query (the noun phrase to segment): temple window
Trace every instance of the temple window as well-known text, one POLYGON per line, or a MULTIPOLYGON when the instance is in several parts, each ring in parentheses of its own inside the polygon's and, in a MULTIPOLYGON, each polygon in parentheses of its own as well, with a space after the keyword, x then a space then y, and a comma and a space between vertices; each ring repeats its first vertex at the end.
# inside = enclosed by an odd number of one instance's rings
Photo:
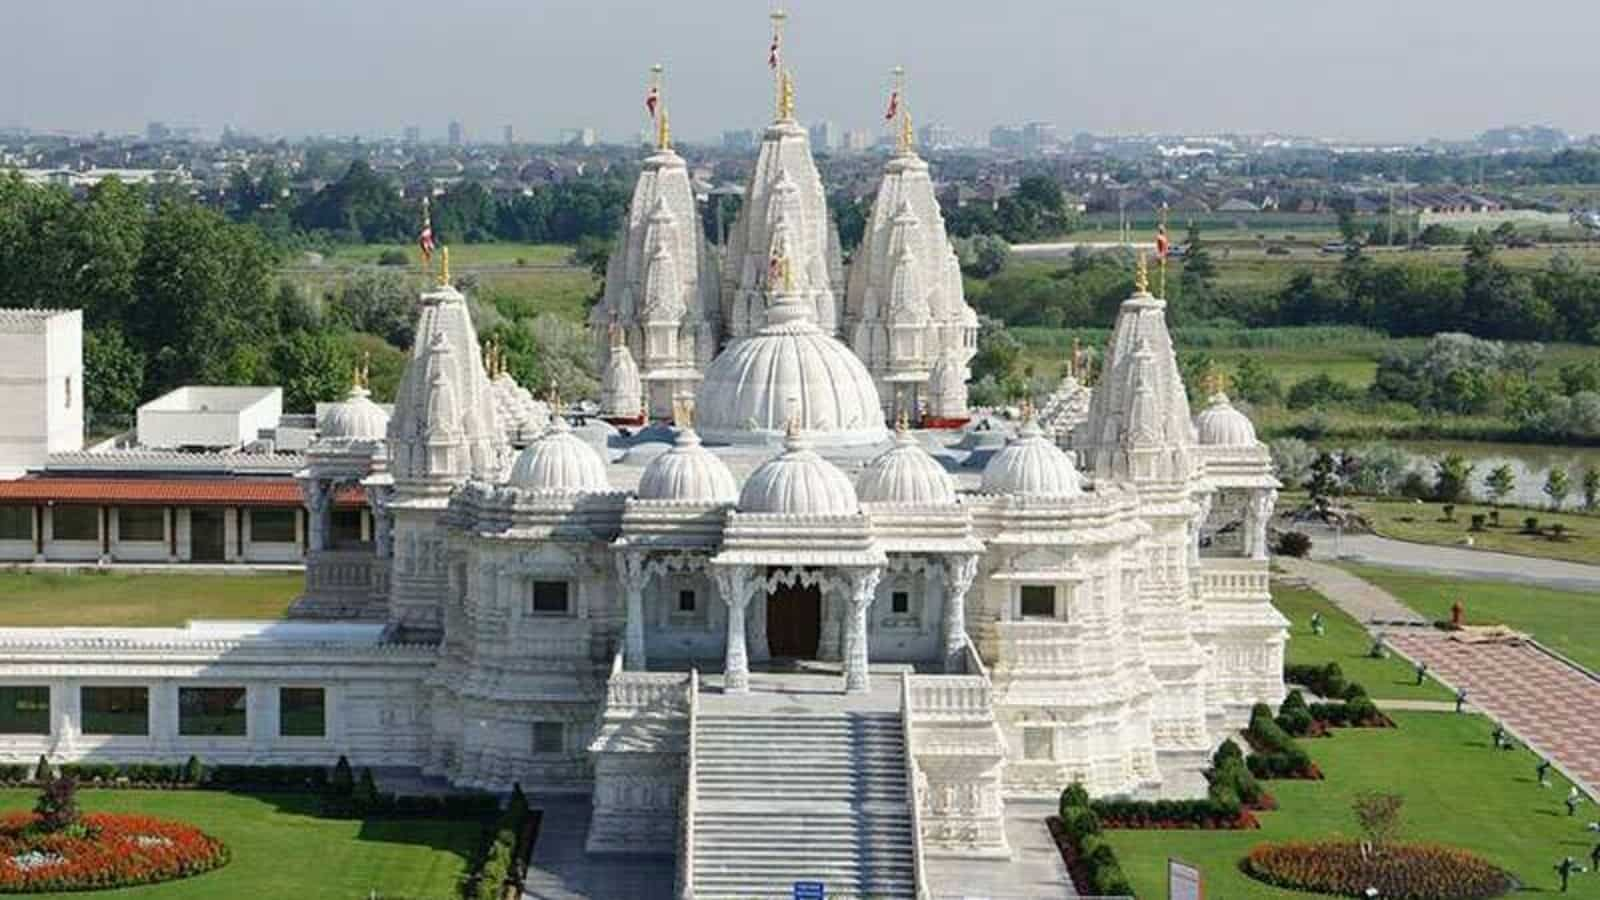
POLYGON ((148 688, 141 686, 109 686, 95 687, 85 686, 80 689, 81 731, 87 735, 149 735, 148 688))
POLYGON ((697 599, 695 590, 686 589, 678 591, 678 598, 677 611, 681 613, 694 613, 697 609, 697 599))
POLYGON ((179 734, 183 736, 244 736, 247 732, 247 693, 245 687, 179 687, 179 734))
POLYGON ((891 612, 896 615, 907 615, 910 611, 910 596, 908 591, 897 590, 892 592, 891 597, 891 612))
POLYGON ((1023 745, 1023 759, 1029 761, 1046 761, 1054 759, 1054 730, 1050 728, 1036 727, 1026 727, 1022 729, 1023 745))
POLYGON ((51 729, 50 722, 50 690, 48 686, 0 685, 0 734, 49 734, 51 729))
POLYGON ((565 749, 565 730, 564 723, 557 721, 537 721, 532 724, 532 750, 534 754, 541 755, 562 754, 565 749))
POLYGON ((34 510, 31 506, 8 505, 0 507, 0 540, 29 541, 33 539, 33 526, 34 510))
POLYGON ((325 689, 318 687, 284 687, 279 689, 279 735, 287 737, 324 737, 326 733, 326 700, 325 689))
POLYGON ((566 615, 570 613, 569 592, 569 584, 564 581, 534 581, 532 587, 531 612, 536 615, 566 615))
POLYGON ((1054 586, 1046 585, 1023 585, 1020 590, 1020 617, 1024 619, 1055 619, 1057 615, 1056 601, 1058 592, 1054 586))
POLYGON ((331 546, 336 547, 348 547, 362 544, 363 533, 363 510, 359 508, 334 509, 330 514, 331 536, 331 546))

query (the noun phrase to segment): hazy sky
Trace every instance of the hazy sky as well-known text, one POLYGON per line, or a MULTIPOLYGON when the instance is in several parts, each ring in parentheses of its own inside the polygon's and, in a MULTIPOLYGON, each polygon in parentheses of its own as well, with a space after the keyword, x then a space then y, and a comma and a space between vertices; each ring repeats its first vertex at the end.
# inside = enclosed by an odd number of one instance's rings
MULTIPOLYGON (((1197 0, 793 0, 786 48, 803 121, 830 119, 846 127, 879 127, 892 64, 910 69, 909 101, 919 123, 938 121, 975 136, 994 123, 1042 119, 1070 131, 1275 130, 1370 139, 1460 137, 1502 123, 1548 123, 1580 133, 1600 132, 1600 4, 1592 0, 1197 0)), ((473 138, 497 139, 506 123, 527 139, 549 139, 562 127, 592 126, 615 139, 644 126, 642 102, 650 63, 665 63, 674 132, 695 138, 770 119, 771 86, 766 65, 770 0, 77 0, 0 0, 1 122, 39 129, 134 130, 153 120, 274 132, 398 133, 409 123, 441 136, 448 120, 459 117, 473 138)))

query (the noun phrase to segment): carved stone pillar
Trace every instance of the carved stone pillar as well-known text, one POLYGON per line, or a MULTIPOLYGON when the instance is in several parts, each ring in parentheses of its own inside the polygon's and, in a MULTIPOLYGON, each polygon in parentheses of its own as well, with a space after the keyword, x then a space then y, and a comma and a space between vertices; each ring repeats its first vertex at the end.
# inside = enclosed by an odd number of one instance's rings
POLYGON ((373 519, 373 538, 376 556, 380 559, 392 559, 394 548, 393 525, 393 514, 390 508, 394 487, 386 485, 372 485, 367 487, 366 492, 373 519))
POLYGON ((845 688, 847 693, 866 693, 869 689, 869 668, 867 622, 867 615, 882 573, 880 567, 853 570, 847 577, 848 594, 845 629, 844 664, 845 688))
POLYGON ((1217 495, 1213 493, 1205 493, 1198 498, 1197 503, 1199 509, 1196 516, 1189 551, 1190 569, 1197 569, 1200 564, 1200 544, 1203 539, 1205 526, 1208 521, 1217 495))
MULTIPOLYGON (((978 566, 978 557, 972 553, 947 557, 942 567, 944 578, 944 609, 942 638, 944 655, 944 672, 949 673, 960 673, 964 667, 966 638, 965 607, 966 598, 975 580, 978 566)), ((929 566, 930 580, 936 568, 929 566)))
POLYGON ((626 617, 624 631, 624 665, 627 670, 645 671, 647 667, 643 598, 647 577, 645 570, 645 556, 641 553, 619 552, 615 557, 618 578, 626 599, 626 617))
POLYGON ((714 573, 719 592, 728 608, 724 670, 724 692, 729 693, 747 693, 749 689, 749 663, 746 645, 746 608, 752 593, 753 570, 746 566, 715 568, 714 573))
POLYGON ((762 580, 756 580, 755 589, 747 613, 747 649, 752 663, 763 663, 771 659, 767 628, 768 608, 768 592, 764 589, 762 580))
POLYGON ((1246 506, 1245 537, 1245 553, 1250 559, 1265 560, 1269 558, 1269 545, 1267 533, 1272 511, 1276 503, 1277 491, 1272 489, 1252 491, 1246 506))
POLYGON ((302 483, 304 501, 307 512, 307 541, 308 549, 313 552, 327 550, 329 524, 329 515, 332 504, 334 487, 331 483, 321 479, 306 478, 302 483))

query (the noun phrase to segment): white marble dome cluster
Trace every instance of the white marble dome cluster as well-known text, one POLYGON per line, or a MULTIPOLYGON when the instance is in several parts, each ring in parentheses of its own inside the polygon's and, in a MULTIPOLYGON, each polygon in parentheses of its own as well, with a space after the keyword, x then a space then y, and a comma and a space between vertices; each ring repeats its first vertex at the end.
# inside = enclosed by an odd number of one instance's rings
POLYGON ((818 454, 806 435, 793 430, 786 438, 784 452, 762 464, 749 476, 740 492, 737 507, 742 513, 797 516, 844 516, 856 514, 860 508, 854 487, 847 476, 835 465, 818 454))
POLYGON ((981 491, 990 494, 1011 494, 1029 497, 1062 499, 1074 497, 1081 493, 1081 478, 1072 459, 1045 435, 1035 419, 1030 416, 1012 440, 989 460, 983 471, 981 491))
POLYGON ((857 480, 857 494, 861 502, 872 504, 892 504, 912 506, 943 506, 958 503, 955 480, 907 427, 899 427, 896 432, 894 444, 868 464, 857 480))
POLYGON ((1195 417, 1195 424, 1199 441, 1202 445, 1222 447, 1247 448, 1256 446, 1258 441, 1255 429, 1248 417, 1232 405, 1227 395, 1219 391, 1212 395, 1206 408, 1195 417))
POLYGON ((637 496, 639 500, 703 504, 732 504, 738 499, 740 488, 727 464, 704 446, 699 436, 693 429, 685 428, 679 431, 671 447, 653 458, 645 468, 639 482, 637 496))
POLYGON ((590 445, 575 434, 564 416, 556 415, 542 435, 519 453, 509 475, 506 484, 528 491, 544 494, 571 494, 608 491, 609 487, 606 463, 590 445))
POLYGON ((345 400, 329 405, 318 421, 319 438, 343 441, 382 441, 386 438, 390 417, 384 409, 372 400, 370 391, 362 385, 353 385, 345 400))

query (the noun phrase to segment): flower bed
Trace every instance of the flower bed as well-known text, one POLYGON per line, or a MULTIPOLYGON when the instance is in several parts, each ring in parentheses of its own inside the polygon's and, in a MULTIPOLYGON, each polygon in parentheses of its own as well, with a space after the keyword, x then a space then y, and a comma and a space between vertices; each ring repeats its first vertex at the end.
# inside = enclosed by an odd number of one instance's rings
POLYGON ((85 814, 77 826, 50 834, 36 830, 39 817, 31 813, 12 813, 0 816, 0 893, 94 890, 147 884, 192 876, 218 868, 230 859, 226 845, 187 824, 143 816, 124 814, 85 814))
POLYGON ((1261 844, 1251 850, 1240 867, 1252 878, 1277 887, 1350 897, 1366 897, 1370 887, 1386 900, 1485 900, 1509 893, 1515 885, 1513 877, 1472 853, 1445 846, 1426 844, 1385 844, 1363 855, 1361 844, 1347 840, 1310 843, 1261 844))

